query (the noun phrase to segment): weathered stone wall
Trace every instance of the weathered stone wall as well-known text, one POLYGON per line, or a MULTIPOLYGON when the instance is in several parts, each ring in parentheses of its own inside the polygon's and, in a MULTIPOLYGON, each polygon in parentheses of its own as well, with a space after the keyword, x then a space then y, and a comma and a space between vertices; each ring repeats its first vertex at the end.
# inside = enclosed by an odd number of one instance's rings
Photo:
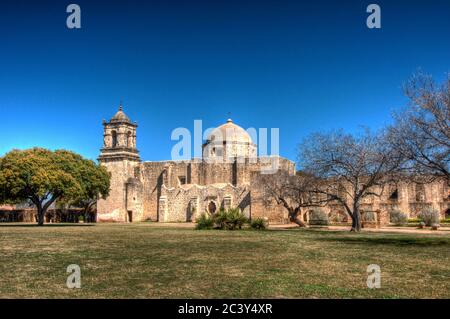
POLYGON ((250 217, 250 210, 248 198, 249 191, 244 187, 235 187, 229 184, 215 184, 204 186, 191 184, 169 189, 163 186, 161 199, 162 197, 164 204, 160 208, 160 221, 167 222, 179 222, 194 221, 203 213, 213 213, 209 208, 210 204, 214 202, 215 212, 224 209, 234 207, 239 207, 246 216, 250 217))
POLYGON ((134 178, 135 168, 140 166, 140 162, 127 160, 123 160, 109 161, 103 164, 111 174, 111 180, 110 193, 107 199, 100 199, 97 203, 97 222, 126 222, 128 219, 128 215, 126 207, 126 183, 129 178, 134 178))
MULTIPOLYGON (((180 221, 195 220, 196 216, 192 216, 191 208, 192 202, 196 202, 196 212, 201 213, 207 210, 208 203, 215 202, 218 210, 223 207, 224 200, 232 203, 231 207, 239 207, 249 218, 254 211, 257 216, 261 216, 269 211, 268 208, 261 209, 252 207, 252 193, 250 187, 252 172, 260 172, 263 167, 277 167, 270 162, 258 160, 255 164, 247 159, 241 162, 227 163, 218 162, 212 163, 197 160, 187 161, 176 161, 146 162, 141 165, 141 175, 143 190, 142 220, 165 221, 180 221)), ((282 207, 276 205, 270 209, 269 218, 272 222, 286 222, 286 215, 282 207)), ((293 174, 295 173, 295 168, 292 162, 282 158, 275 158, 280 169, 286 170, 293 174)))
POLYGON ((142 182, 137 178, 129 178, 126 184, 126 202, 127 220, 128 222, 136 220, 137 221, 141 221, 145 220, 143 205, 144 199, 143 201, 144 190, 142 182))
MULTIPOLYGON (((368 196, 363 199, 360 208, 362 212, 374 212, 378 213, 379 218, 381 225, 385 225, 389 223, 390 216, 390 212, 394 210, 398 210, 408 215, 409 218, 415 218, 423 210, 429 208, 439 211, 441 215, 441 218, 445 218, 445 212, 450 208, 449 191, 448 187, 445 181, 434 181, 434 182, 423 184, 419 184, 408 182, 401 182, 385 186, 383 190, 380 188, 376 189, 376 193, 381 193, 381 196, 368 196)), ((331 219, 337 219, 335 217, 346 213, 345 207, 337 203, 331 203, 323 208, 329 215, 331 219)), ((351 204, 349 200, 347 204, 351 204)))
MULTIPOLYGON (((289 223, 288 214, 287 210, 281 205, 275 202, 275 200, 271 200, 267 198, 264 193, 262 185, 259 178, 263 172, 256 170, 252 172, 250 179, 251 181, 250 185, 251 193, 251 218, 262 218, 266 219, 271 223, 289 223)), ((272 174, 273 178, 277 178, 277 173, 272 174)))
MULTIPOLYGON (((208 203, 215 202, 218 210, 224 206, 224 202, 231 203, 231 207, 240 207, 249 218, 264 217, 273 223, 288 223, 288 217, 286 209, 274 202, 268 203, 263 201, 261 186, 254 177, 266 173, 272 173, 275 179, 279 171, 285 171, 295 175, 295 166, 293 162, 280 157, 268 157, 255 160, 246 159, 228 163, 219 162, 211 163, 199 160, 183 161, 141 162, 128 159, 103 161, 103 163, 112 174, 110 195, 107 199, 98 201, 98 221, 106 221, 127 222, 131 217, 133 221, 192 221, 208 208, 208 203)), ((382 225, 389 222, 389 211, 399 210, 414 218, 424 209, 429 207, 440 211, 443 218, 446 211, 450 208, 448 188, 445 182, 436 181, 424 185, 400 182, 385 187, 381 197, 371 196, 364 199, 360 207, 363 212, 376 212, 382 225)), ((344 219, 345 209, 337 203, 331 203, 324 208, 332 220, 344 219)), ((308 219, 307 209, 303 209, 301 219, 308 219)))
POLYGON ((166 162, 145 162, 142 164, 141 177, 142 179, 144 192, 143 197, 143 210, 144 220, 158 221, 159 219, 158 212, 159 204, 158 200, 161 196, 161 190, 164 183, 164 179, 168 180, 165 175, 165 170, 166 162))

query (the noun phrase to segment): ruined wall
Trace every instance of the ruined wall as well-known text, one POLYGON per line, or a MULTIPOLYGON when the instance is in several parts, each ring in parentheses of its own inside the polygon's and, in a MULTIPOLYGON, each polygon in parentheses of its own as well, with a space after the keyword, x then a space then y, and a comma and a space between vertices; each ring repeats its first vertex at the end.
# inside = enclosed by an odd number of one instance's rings
POLYGON ((141 179, 143 186, 144 190, 143 199, 143 212, 144 220, 154 221, 158 221, 158 207, 159 205, 158 200, 161 195, 161 189, 164 182, 165 174, 164 175, 166 163, 164 162, 145 162, 142 164, 141 179))
POLYGON ((191 184, 169 189, 163 186, 161 199, 163 204, 160 211, 160 221, 167 222, 183 222, 190 221, 194 222, 202 213, 213 213, 217 212, 221 209, 226 209, 235 207, 239 207, 246 216, 250 218, 250 210, 249 192, 247 188, 243 187, 235 187, 229 184, 216 184, 205 186, 195 185, 191 184), (210 205, 215 208, 212 211, 210 205))
POLYGON ((267 216, 271 222, 287 222, 287 214, 282 206, 276 205, 272 207, 262 207, 258 201, 253 199, 253 191, 257 194, 260 185, 255 184, 250 187, 253 172, 260 173, 268 167, 287 171, 294 175, 295 167, 293 162, 282 158, 275 158, 265 159, 254 162, 247 160, 239 160, 232 163, 225 163, 221 162, 211 163, 197 160, 185 161, 144 162, 143 178, 144 190, 144 215, 148 219, 162 221, 194 221, 198 215, 208 210, 209 203, 213 202, 217 210, 224 208, 239 207, 247 217, 262 217, 267 216))
POLYGON ((144 190, 142 182, 138 178, 129 178, 127 181, 125 186, 126 190, 126 202, 125 204, 127 213, 126 218, 128 222, 137 221, 144 221, 145 219, 143 207, 143 202, 144 190))
MULTIPOLYGON (((278 204, 275 200, 267 198, 263 189, 263 185, 261 183, 259 178, 263 174, 262 171, 255 170, 251 174, 250 180, 251 180, 250 186, 251 192, 251 216, 253 219, 258 218, 262 218, 266 219, 270 223, 289 223, 288 212, 282 205, 278 204)), ((277 178, 277 173, 272 173, 273 178, 277 178)))
MULTIPOLYGON (((376 193, 381 193, 380 197, 371 195, 364 198, 360 208, 363 213, 369 211, 378 213, 379 218, 381 225, 385 225, 389 223, 390 216, 390 212, 394 210, 398 210, 408 215, 409 219, 417 217, 419 213, 425 209, 433 209, 440 212, 441 218, 445 218, 445 213, 450 207, 449 190, 446 181, 435 181, 431 183, 420 184, 409 182, 400 182, 387 185, 382 189, 380 188, 376 189, 376 193)), ((322 209, 328 212, 331 220, 337 220, 339 215, 346 214, 345 208, 341 205, 337 203, 331 203, 322 209)), ((352 204, 349 200, 347 204, 352 204)))

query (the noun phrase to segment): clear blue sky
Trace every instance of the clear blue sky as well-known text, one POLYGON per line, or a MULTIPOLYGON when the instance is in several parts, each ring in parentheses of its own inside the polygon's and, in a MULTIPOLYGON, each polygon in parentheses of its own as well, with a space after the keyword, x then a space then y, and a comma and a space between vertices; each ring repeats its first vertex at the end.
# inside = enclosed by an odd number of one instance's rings
POLYGON ((297 143, 312 131, 342 128, 352 132, 362 125, 377 129, 390 121, 391 111, 405 104, 401 89, 402 84, 418 67, 440 79, 450 68, 450 0, 396 1, 244 1, 225 0, 205 1, 188 0, 134 1, 25 1, 2 1, 0 8, 0 103, 1 125, 0 156, 11 149, 36 146, 71 149, 93 159, 97 158, 102 142, 102 119, 109 119, 116 111, 120 100, 124 101, 125 112, 138 123, 138 147, 144 160, 169 160, 172 146, 170 135, 175 127, 193 128, 194 119, 202 119, 206 127, 216 126, 226 121, 228 111, 236 123, 244 127, 280 127, 280 154, 294 160, 297 143), (365 26, 367 5, 376 2, 382 7, 382 30, 370 30, 365 26), (66 5, 77 2, 82 8, 82 30, 66 29, 66 5))

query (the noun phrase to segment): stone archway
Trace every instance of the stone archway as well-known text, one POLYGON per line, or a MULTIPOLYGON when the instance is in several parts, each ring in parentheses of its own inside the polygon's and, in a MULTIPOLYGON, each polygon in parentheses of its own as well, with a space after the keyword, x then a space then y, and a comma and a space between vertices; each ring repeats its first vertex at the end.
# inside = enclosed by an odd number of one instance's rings
POLYGON ((309 217, 308 212, 304 212, 306 213, 303 213, 303 220, 306 224, 309 220, 308 215, 309 217))

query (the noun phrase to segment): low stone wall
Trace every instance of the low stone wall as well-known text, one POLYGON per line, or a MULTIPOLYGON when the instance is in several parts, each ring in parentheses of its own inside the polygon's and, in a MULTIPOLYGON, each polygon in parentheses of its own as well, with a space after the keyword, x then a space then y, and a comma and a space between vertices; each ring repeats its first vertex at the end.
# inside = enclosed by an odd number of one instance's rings
MULTIPOLYGON (((66 210, 58 209, 47 211, 45 215, 45 223, 76 223, 80 222, 80 217, 85 222, 94 223, 96 219, 95 213, 90 213, 86 216, 84 216, 82 209, 70 209, 66 210)), ((30 223, 37 222, 37 213, 35 209, 27 209, 23 210, 12 210, 4 211, 0 210, 0 222, 6 223, 11 222, 19 222, 30 223)))
POLYGON ((11 210, 7 211, 0 211, 0 222, 35 222, 36 220, 35 216, 36 214, 35 210, 11 210))

